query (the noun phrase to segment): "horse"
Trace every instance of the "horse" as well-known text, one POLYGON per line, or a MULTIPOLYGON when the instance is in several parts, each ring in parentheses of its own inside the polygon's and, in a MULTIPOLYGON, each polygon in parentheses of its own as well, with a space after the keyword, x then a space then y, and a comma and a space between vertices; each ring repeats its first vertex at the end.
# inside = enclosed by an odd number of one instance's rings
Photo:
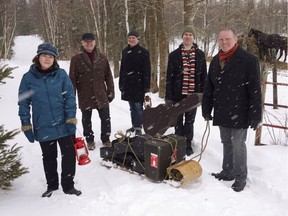
POLYGON ((276 55, 279 49, 280 49, 281 43, 281 39, 280 35, 276 34, 266 34, 258 30, 251 28, 248 34, 249 37, 253 36, 255 37, 257 41, 257 45, 259 50, 260 58, 261 60, 265 60, 265 56, 267 57, 271 56, 270 54, 272 49, 276 49, 276 55))
POLYGON ((287 52, 287 37, 283 36, 280 36, 281 38, 280 54, 279 58, 276 60, 279 60, 282 56, 284 51, 284 62, 286 62, 287 52))
POLYGON ((258 57, 259 57, 259 50, 257 46, 257 41, 255 37, 248 37, 248 35, 246 34, 241 34, 239 35, 238 36, 238 40, 237 42, 239 46, 240 46, 247 51, 252 54, 258 57))

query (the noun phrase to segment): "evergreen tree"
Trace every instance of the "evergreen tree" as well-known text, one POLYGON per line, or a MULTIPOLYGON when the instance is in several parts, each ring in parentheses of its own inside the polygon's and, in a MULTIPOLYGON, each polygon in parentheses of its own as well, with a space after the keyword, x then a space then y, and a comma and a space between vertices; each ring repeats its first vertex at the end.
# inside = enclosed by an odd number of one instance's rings
MULTIPOLYGON (((14 144, 10 149, 8 143, 7 145, 7 141, 13 139, 15 135, 16 135, 20 132, 18 130, 6 131, 4 130, 4 126, 0 124, 0 189, 6 190, 9 189, 12 185, 12 181, 17 178, 26 173, 28 173, 28 169, 22 166, 21 159, 19 156, 19 151, 21 147, 17 147, 17 144, 14 144)), ((8 67, 5 65, 1 67, 0 68, 0 85, 5 84, 4 79, 7 78, 14 78, 10 76, 11 73, 14 68, 8 67)))

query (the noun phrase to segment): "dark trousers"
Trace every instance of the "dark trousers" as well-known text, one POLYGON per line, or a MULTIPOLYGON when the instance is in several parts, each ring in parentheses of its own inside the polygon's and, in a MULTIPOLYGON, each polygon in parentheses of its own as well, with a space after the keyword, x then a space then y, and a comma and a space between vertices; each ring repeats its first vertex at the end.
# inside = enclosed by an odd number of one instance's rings
POLYGON ((42 151, 43 162, 44 168, 48 189, 52 189, 56 190, 59 186, 59 181, 57 169, 57 141, 59 145, 61 152, 61 166, 62 170, 61 175, 61 185, 64 192, 68 191, 74 187, 74 182, 73 180, 75 175, 76 157, 74 147, 74 137, 70 135, 65 137, 50 141, 40 142, 40 144, 42 151))
POLYGON ((197 109, 198 108, 195 108, 190 111, 185 113, 178 116, 177 122, 175 128, 175 134, 186 137, 186 146, 191 146, 191 143, 193 139, 194 133, 194 125, 197 109))
POLYGON ((234 175, 235 179, 241 181, 246 181, 247 175, 247 150, 245 140, 246 142, 247 133, 247 129, 237 129, 221 127, 222 126, 219 127, 220 131, 221 140, 223 144, 223 160, 222 167, 223 171, 229 175, 234 175))
MULTIPOLYGON (((111 128, 110 115, 109 107, 101 109, 97 109, 98 111, 99 117, 101 121, 101 140, 103 143, 109 141, 111 132, 111 128)), ((93 142, 94 140, 94 132, 92 129, 92 123, 91 119, 92 115, 92 110, 81 110, 82 114, 82 121, 83 129, 83 133, 85 137, 87 142, 93 142)))

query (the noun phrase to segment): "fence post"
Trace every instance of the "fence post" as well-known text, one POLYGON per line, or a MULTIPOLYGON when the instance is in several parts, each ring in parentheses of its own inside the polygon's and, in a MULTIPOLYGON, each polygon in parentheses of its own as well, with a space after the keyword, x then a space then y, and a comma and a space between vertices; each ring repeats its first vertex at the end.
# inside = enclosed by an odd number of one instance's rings
POLYGON ((272 52, 273 66, 272 73, 273 71, 273 109, 277 109, 278 107, 277 108, 278 103, 278 99, 277 82, 277 64, 276 51, 277 50, 273 49, 270 51, 272 52))
MULTIPOLYGON (((260 71, 261 85, 261 89, 262 95, 261 93, 262 98, 261 99, 262 109, 261 122, 263 122, 264 105, 266 93, 266 85, 268 74, 267 63, 264 61, 260 61, 259 63, 260 67, 260 71)), ((261 140, 262 126, 260 126, 260 127, 256 129, 255 138, 255 144, 253 145, 261 145, 261 140)))

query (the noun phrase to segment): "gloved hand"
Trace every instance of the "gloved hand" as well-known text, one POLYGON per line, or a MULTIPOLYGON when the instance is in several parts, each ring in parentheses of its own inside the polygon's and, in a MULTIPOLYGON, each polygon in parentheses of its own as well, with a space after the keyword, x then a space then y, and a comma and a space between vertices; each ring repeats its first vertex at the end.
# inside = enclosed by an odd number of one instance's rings
POLYGON ((205 115, 203 116, 205 120, 205 121, 209 121, 213 119, 213 116, 212 118, 211 114, 207 115, 205 115))
POLYGON ((253 128, 251 129, 256 130, 260 125, 260 121, 252 120, 251 119, 249 126, 250 124, 250 128, 253 128))
POLYGON ((174 105, 173 104, 173 101, 171 100, 165 100, 165 105, 170 106, 174 105))
POLYGON ((66 126, 68 130, 70 135, 75 135, 76 131, 76 129, 77 119, 75 118, 68 118, 66 121, 66 126))
POLYGON ((112 93, 108 94, 107 92, 107 95, 109 103, 113 101, 114 97, 114 95, 112 93))
POLYGON ((109 97, 108 95, 108 100, 110 104, 112 102, 114 98, 113 97, 109 97))
POLYGON ((21 129, 24 133, 26 137, 29 141, 30 143, 34 143, 35 140, 33 131, 32 130, 32 125, 23 125, 21 128, 21 129))

